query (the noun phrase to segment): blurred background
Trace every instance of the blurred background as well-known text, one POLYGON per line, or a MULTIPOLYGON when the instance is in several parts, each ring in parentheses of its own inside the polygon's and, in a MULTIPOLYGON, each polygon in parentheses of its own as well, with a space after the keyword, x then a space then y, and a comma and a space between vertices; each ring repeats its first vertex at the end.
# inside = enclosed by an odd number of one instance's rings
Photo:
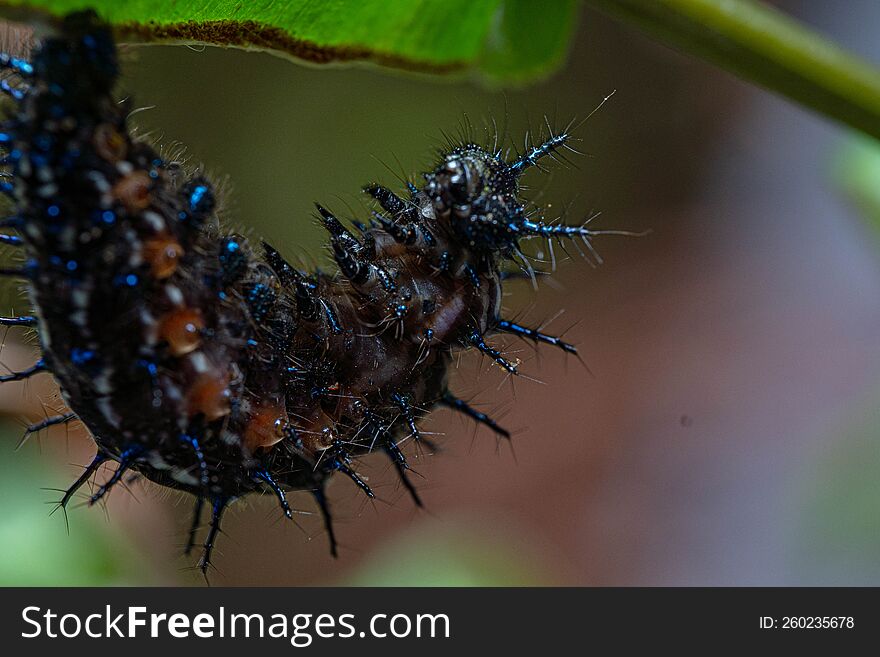
MULTIPOLYGON (((466 116, 478 128, 493 117, 517 143, 547 115, 556 128, 587 114, 613 89, 615 96, 578 129, 574 167, 529 174, 530 197, 575 223, 597 210, 596 226, 653 231, 646 238, 602 238, 596 245, 606 262, 596 269, 574 252, 535 293, 526 283, 511 283, 505 307, 526 323, 543 324, 577 344, 590 371, 557 353, 512 340, 505 342, 534 380, 508 381, 486 361, 469 354, 453 377, 453 389, 515 430, 512 446, 443 409, 426 423, 443 453, 413 458, 427 510, 415 510, 383 457, 366 458, 361 466, 380 498, 368 504, 350 482, 337 478, 329 488, 342 550, 335 561, 309 495, 291 494, 297 523, 283 521, 272 499, 246 498, 226 514, 213 585, 880 585, 880 247, 865 201, 880 185, 880 158, 841 129, 706 65, 664 49, 631 29, 584 10, 566 65, 548 79, 523 89, 488 89, 477 80, 440 80, 367 68, 300 67, 268 55, 212 48, 146 47, 126 51, 123 91, 150 108, 132 120, 167 145, 177 141, 217 179, 229 178, 225 215, 229 223, 266 239, 303 264, 329 266, 322 232, 311 217, 315 199, 348 218, 368 216, 359 188, 371 179, 394 185, 431 165, 443 131, 455 134, 466 116)), ((181 556, 192 500, 137 481, 111 495, 106 509, 71 508, 68 534, 62 514, 48 515, 53 503, 92 457, 92 445, 79 427, 47 431, 15 452, 25 421, 39 419, 60 402, 47 377, 0 388, 0 451, 0 585, 204 584, 191 559, 181 556)), ((869 0, 829 3, 818 0, 777 4, 873 62, 880 63, 880 4, 869 0)), ((7 333, 0 360, 11 369, 33 363, 34 352, 14 329, 7 333)), ((7 294, 4 311, 26 308, 22 298, 7 294)))

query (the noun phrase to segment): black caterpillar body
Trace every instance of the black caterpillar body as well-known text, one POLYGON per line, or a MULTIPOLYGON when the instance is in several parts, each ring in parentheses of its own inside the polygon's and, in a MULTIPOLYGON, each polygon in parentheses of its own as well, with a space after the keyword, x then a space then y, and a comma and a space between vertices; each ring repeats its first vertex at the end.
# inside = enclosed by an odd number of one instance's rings
POLYGON ((31 63, 3 54, 0 64, 7 71, 1 87, 17 105, 0 132, 6 169, 1 188, 15 202, 16 214, 5 221, 4 243, 23 246, 25 267, 4 272, 26 280, 34 310, 32 316, 2 318, 2 324, 34 326, 43 352, 33 368, 1 378, 13 382, 46 371, 56 378, 70 411, 29 428, 33 431, 79 418, 90 431, 97 446, 97 456, 59 502, 63 507, 103 463, 116 462, 116 471, 89 499, 99 501, 127 472, 138 473, 161 485, 192 493, 197 502, 187 550, 192 549, 204 503, 211 506, 211 520, 200 565, 206 570, 224 509, 234 500, 254 491, 273 493, 288 517, 287 491, 310 491, 320 505, 333 552, 337 551, 324 486, 337 471, 351 478, 368 497, 374 493, 356 471, 356 459, 373 451, 385 452, 417 504, 401 440, 423 441, 417 420, 436 405, 450 406, 506 437, 508 432, 449 392, 448 372, 454 350, 475 347, 513 375, 518 369, 487 342, 490 333, 505 332, 575 352, 570 344, 499 317, 504 262, 520 257, 518 242, 529 237, 590 239, 595 233, 582 226, 550 225, 531 219, 518 195, 520 174, 566 144, 567 134, 556 135, 509 162, 498 152, 467 143, 444 156, 419 189, 411 185, 404 199, 378 184, 366 188, 381 210, 353 233, 326 209, 317 206, 340 272, 335 276, 305 273, 290 265, 276 249, 222 232, 216 220, 214 187, 204 178, 190 176, 147 143, 131 137, 126 118, 132 108, 111 96, 119 72, 112 34, 90 12, 68 15, 57 34, 35 47, 31 63))

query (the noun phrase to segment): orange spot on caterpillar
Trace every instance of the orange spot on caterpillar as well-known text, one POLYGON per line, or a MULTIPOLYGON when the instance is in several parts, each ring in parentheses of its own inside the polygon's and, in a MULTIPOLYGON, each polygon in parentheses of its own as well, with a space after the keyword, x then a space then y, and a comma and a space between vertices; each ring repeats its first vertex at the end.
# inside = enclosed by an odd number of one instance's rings
POLYGON ((106 123, 102 123, 96 127, 93 139, 93 143, 97 152, 101 157, 109 162, 114 163, 123 159, 127 153, 127 143, 125 138, 113 125, 106 123))
POLYGON ((156 278, 161 279, 168 278, 176 271, 184 251, 180 244, 174 238, 164 235, 147 241, 144 246, 144 258, 150 265, 152 275, 156 278))
POLYGON ((189 389, 187 396, 188 411, 190 416, 201 414, 210 422, 218 419, 230 413, 230 399, 231 393, 228 387, 229 377, 227 373, 213 371, 201 374, 195 381, 189 389))
POLYGON ((268 448, 282 440, 285 435, 284 430, 288 421, 286 411, 282 406, 259 406, 250 416, 244 430, 243 443, 252 453, 261 448, 268 448))
POLYGON ((135 212, 143 210, 150 206, 151 202, 151 178, 147 172, 141 170, 135 171, 121 178, 114 186, 112 190, 113 195, 129 212, 135 212))
POLYGON ((332 446, 338 437, 335 420, 320 408, 311 414, 311 419, 298 418, 296 424, 305 452, 312 455, 316 455, 320 452, 332 446))
POLYGON ((158 333, 159 337, 167 342, 171 353, 175 356, 181 356, 189 353, 198 348, 201 343, 201 331, 205 326, 204 320, 201 313, 198 309, 184 308, 172 311, 163 316, 160 322, 158 333))

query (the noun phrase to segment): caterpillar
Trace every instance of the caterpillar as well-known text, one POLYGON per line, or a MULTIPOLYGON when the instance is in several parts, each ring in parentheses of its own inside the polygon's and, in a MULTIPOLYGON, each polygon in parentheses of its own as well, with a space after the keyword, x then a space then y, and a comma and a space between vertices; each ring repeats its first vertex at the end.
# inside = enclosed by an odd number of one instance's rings
POLYGON ((591 251, 593 237, 607 231, 547 222, 521 198, 520 177, 569 146, 569 131, 553 134, 516 155, 468 142, 446 151, 418 187, 411 183, 403 196, 377 183, 363 189, 375 203, 371 218, 348 228, 325 206, 315 206, 338 270, 333 274, 303 271, 290 264, 278 249, 223 230, 217 218, 217 193, 210 180, 164 157, 146 140, 134 138, 127 123, 132 101, 117 102, 112 93, 120 71, 111 30, 89 11, 70 14, 33 49, 30 60, 0 53, 1 89, 14 106, 0 127, 3 172, 0 190, 13 201, 14 213, 2 222, 1 243, 22 248, 24 265, 0 270, 25 282, 33 310, 29 315, 0 318, 0 325, 35 329, 42 355, 32 367, 0 377, 0 382, 20 381, 44 372, 53 375, 70 410, 27 428, 30 433, 78 419, 87 427, 96 445, 95 457, 57 503, 63 509, 103 465, 116 465, 111 477, 93 489, 88 503, 97 504, 128 475, 138 474, 159 485, 193 495, 195 502, 185 553, 195 549, 206 505, 211 513, 198 566, 207 573, 223 515, 232 502, 251 493, 273 494, 285 517, 293 518, 286 494, 299 490, 315 496, 334 557, 338 549, 325 485, 334 474, 350 478, 368 498, 376 495, 358 471, 358 460, 376 451, 385 454, 416 505, 421 505, 402 443, 433 444, 419 429, 420 420, 435 407, 447 406, 507 439, 510 432, 451 392, 449 369, 455 352, 475 348, 512 376, 520 369, 491 343, 492 334, 507 333, 575 355, 577 348, 559 338, 501 317, 501 290, 508 277, 534 278, 534 272, 519 246, 525 239, 579 240, 591 251))

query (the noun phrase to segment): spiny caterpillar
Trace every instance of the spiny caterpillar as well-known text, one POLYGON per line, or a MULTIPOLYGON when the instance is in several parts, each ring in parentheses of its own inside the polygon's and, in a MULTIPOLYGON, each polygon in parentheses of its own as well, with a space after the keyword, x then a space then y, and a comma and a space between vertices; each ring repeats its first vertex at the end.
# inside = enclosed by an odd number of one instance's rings
POLYGON ((115 471, 88 499, 94 505, 130 473, 196 497, 186 553, 194 547, 204 504, 210 505, 210 522, 199 567, 207 571, 223 513, 231 502, 251 492, 273 493, 286 517, 293 517, 285 493, 308 490, 318 502, 334 556, 337 548, 324 486, 335 472, 350 478, 368 498, 375 494, 357 471, 357 458, 383 451, 416 504, 420 504, 401 442, 431 444, 419 431, 419 419, 439 404, 450 407, 507 438, 509 433, 449 390, 448 374, 455 350, 476 348, 512 375, 519 369, 488 342, 492 333, 508 333, 575 354, 575 348, 562 340, 500 317, 503 265, 514 260, 532 272, 518 245, 529 237, 590 241, 597 232, 586 227, 543 223, 518 198, 521 174, 567 145, 568 133, 557 134, 512 159, 500 151, 467 143, 444 155, 419 188, 410 183, 406 199, 377 184, 364 189, 378 205, 368 224, 356 222, 353 233, 322 205, 316 208, 328 235, 339 275, 303 272, 288 263, 276 248, 221 231, 212 183, 163 158, 144 140, 133 139, 126 121, 132 106, 111 96, 119 71, 112 33, 90 12, 66 16, 57 35, 42 40, 28 61, 2 53, 2 91, 15 101, 15 110, 0 128, 4 171, 0 190, 13 200, 17 212, 3 222, 2 243, 23 247, 25 266, 1 271, 26 281, 34 314, 0 318, 1 325, 35 327, 43 356, 29 369, 0 377, 0 381, 19 381, 45 371, 54 375, 70 411, 29 427, 28 432, 80 419, 93 435, 98 453, 58 503, 63 509, 104 463, 116 463, 115 471))

